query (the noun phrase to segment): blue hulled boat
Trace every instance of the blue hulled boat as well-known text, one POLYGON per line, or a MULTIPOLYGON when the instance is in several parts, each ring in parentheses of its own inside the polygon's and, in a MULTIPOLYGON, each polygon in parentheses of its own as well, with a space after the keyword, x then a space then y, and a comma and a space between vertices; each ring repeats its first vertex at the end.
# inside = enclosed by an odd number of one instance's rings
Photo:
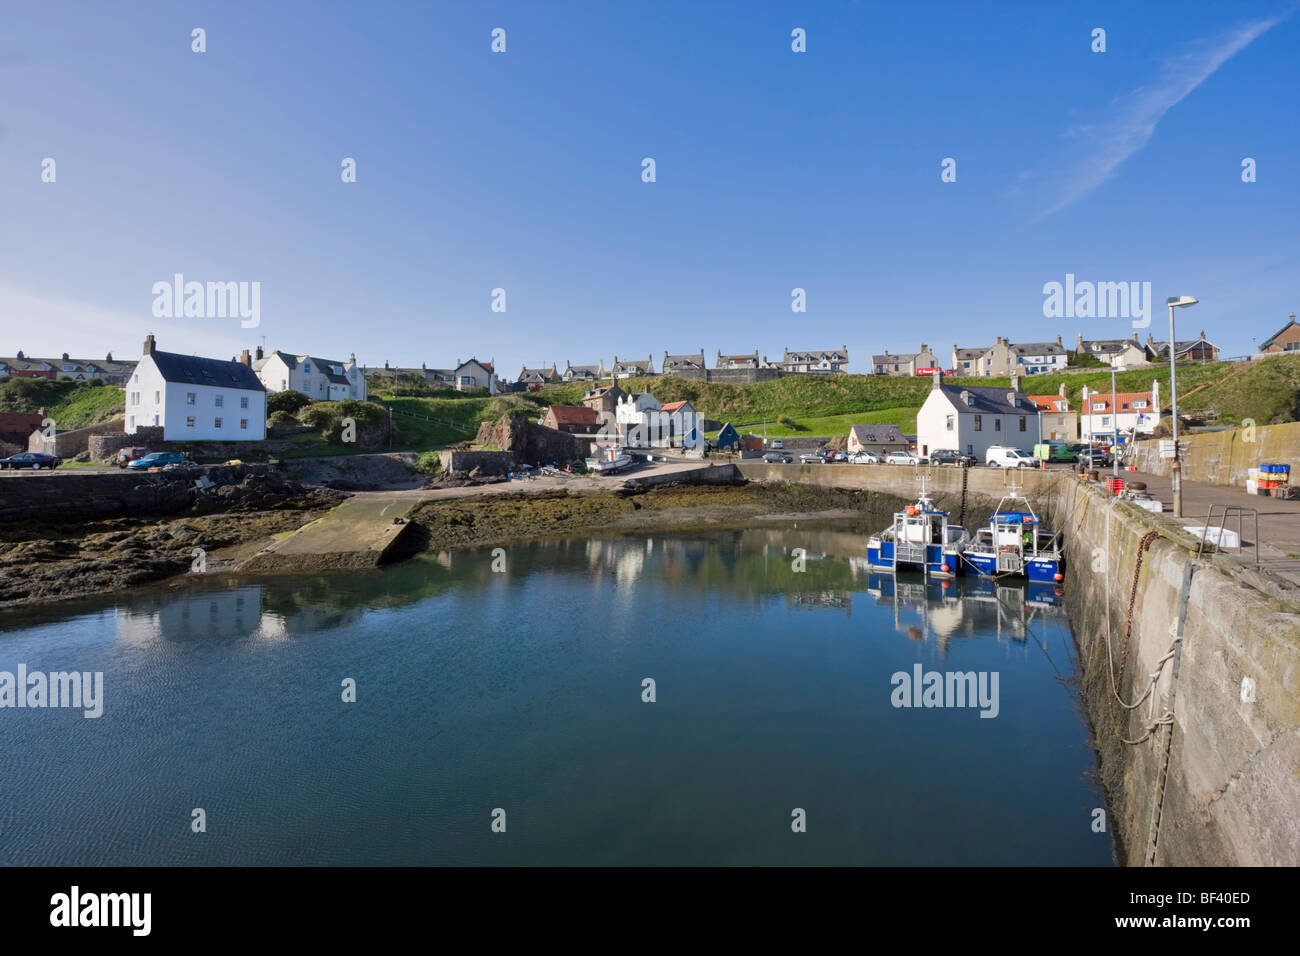
POLYGON ((1023 495, 1014 493, 1004 496, 986 528, 979 529, 968 541, 963 553, 963 562, 971 571, 987 577, 1013 576, 1026 578, 1030 582, 1059 582, 1063 580, 1063 556, 1058 535, 1041 528, 1039 519, 1023 495))
POLYGON ((948 524, 948 513, 934 508, 926 493, 926 476, 921 475, 922 489, 917 503, 895 513, 892 525, 869 538, 867 548, 868 564, 871 570, 894 572, 904 569, 918 570, 927 575, 940 578, 951 578, 962 572, 962 554, 969 540, 968 532, 963 527, 948 524))

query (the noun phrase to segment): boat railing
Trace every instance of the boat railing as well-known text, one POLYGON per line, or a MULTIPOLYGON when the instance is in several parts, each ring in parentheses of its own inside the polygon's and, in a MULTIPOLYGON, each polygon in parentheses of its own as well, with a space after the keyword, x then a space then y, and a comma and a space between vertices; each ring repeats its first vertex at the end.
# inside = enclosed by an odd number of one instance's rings
POLYGON ((923 563, 925 559, 925 545, 912 543, 898 542, 895 549, 895 560, 901 562, 906 562, 923 563))

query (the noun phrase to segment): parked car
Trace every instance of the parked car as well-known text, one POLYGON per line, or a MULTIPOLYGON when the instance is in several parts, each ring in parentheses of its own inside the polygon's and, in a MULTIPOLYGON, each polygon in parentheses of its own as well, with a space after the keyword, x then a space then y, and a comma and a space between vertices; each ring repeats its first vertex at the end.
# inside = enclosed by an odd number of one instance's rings
POLYGON ((989 448, 986 453, 986 464, 995 467, 1010 467, 1035 468, 1039 467, 1038 461, 1018 448, 994 445, 989 448))
POLYGON ((184 455, 174 452, 155 452, 128 463, 126 467, 131 470, 146 470, 152 468, 162 468, 167 465, 187 465, 191 463, 184 455))
POLYGON ((119 449, 115 458, 115 464, 120 468, 126 468, 130 462, 146 456, 150 453, 149 448, 142 446, 132 446, 119 449))
POLYGON ((815 451, 809 451, 801 454, 799 459, 800 463, 806 464, 817 463, 826 463, 827 458, 823 453, 815 451))
POLYGON ((783 449, 783 440, 779 439, 772 439, 769 443, 769 448, 776 450, 783 449))
POLYGON ((23 452, 4 459, 0 459, 0 468, 7 469, 28 469, 37 470, 58 468, 62 463, 62 459, 56 456, 41 453, 23 452))
POLYGON ((892 451, 887 454, 884 460, 885 464, 893 465, 897 464, 912 465, 920 464, 921 459, 909 452, 899 451, 892 451))
POLYGON ((929 455, 929 462, 938 465, 950 465, 962 467, 968 467, 975 464, 976 460, 973 455, 961 453, 955 450, 947 449, 934 450, 929 455))
POLYGON ((861 450, 852 454, 848 458, 849 463, 856 464, 879 464, 883 460, 880 456, 866 450, 861 450))
POLYGON ((793 459, 791 456, 782 452, 768 452, 763 455, 763 461, 771 463, 792 463, 793 459))

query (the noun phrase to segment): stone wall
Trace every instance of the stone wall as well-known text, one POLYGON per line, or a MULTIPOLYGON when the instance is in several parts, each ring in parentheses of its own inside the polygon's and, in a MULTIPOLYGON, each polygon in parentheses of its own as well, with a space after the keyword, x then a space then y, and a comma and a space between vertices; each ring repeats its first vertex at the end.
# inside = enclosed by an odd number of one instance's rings
POLYGON ((161 447, 164 429, 160 426, 140 426, 135 434, 126 434, 122 432, 102 433, 89 436, 86 452, 93 461, 103 461, 113 459, 118 451, 124 447, 142 446, 154 449, 161 447))
POLYGON ((191 481, 158 474, 107 473, 95 474, 66 473, 61 470, 35 475, 24 473, 5 473, 0 480, 0 520, 85 520, 130 515, 152 516, 176 513, 187 507, 190 501, 191 481))
POLYGON ((1172 709, 1174 716, 1167 779, 1154 860, 1157 865, 1293 866, 1300 863, 1300 677, 1300 606, 1267 595, 1250 573, 1211 555, 1195 567, 1183 599, 1187 571, 1195 562, 1195 543, 1169 523, 1062 471, 1059 475, 1061 511, 1067 531, 1066 594, 1082 672, 1082 694, 1093 728, 1109 805, 1109 821, 1122 864, 1147 864, 1167 731, 1162 727, 1139 745, 1151 722, 1149 701, 1129 710, 1115 701, 1114 683, 1125 703, 1139 700, 1156 672, 1154 716, 1172 709), (1184 620, 1180 656, 1160 664, 1171 649, 1179 617, 1184 620), (1137 571, 1140 540, 1151 529, 1162 533, 1145 553, 1137 571), (1131 637, 1126 640, 1129 600, 1135 595, 1131 637), (1250 701, 1242 700, 1245 678, 1254 684, 1250 701))
MULTIPOLYGON (((1185 479, 1219 485, 1244 487, 1248 469, 1263 462, 1292 464, 1293 482, 1300 482, 1300 422, 1278 425, 1180 435, 1179 441, 1182 461, 1182 472, 1185 479)), ((1170 474, 1171 460, 1160 458, 1158 440, 1135 442, 1133 463, 1143 472, 1166 476, 1170 474)))
POLYGON ((690 369, 671 372, 673 376, 693 381, 730 384, 746 384, 777 379, 787 374, 783 370, 770 368, 740 368, 736 369, 690 369))
POLYGON ((28 440, 28 451, 56 455, 67 460, 87 451, 90 440, 96 436, 115 436, 123 434, 123 421, 117 420, 74 430, 59 431, 50 439, 40 430, 33 431, 28 440))
POLYGON ((440 463, 444 472, 469 472, 477 468, 494 473, 504 473, 513 469, 515 460, 513 454, 509 452, 467 451, 448 451, 439 452, 440 463))

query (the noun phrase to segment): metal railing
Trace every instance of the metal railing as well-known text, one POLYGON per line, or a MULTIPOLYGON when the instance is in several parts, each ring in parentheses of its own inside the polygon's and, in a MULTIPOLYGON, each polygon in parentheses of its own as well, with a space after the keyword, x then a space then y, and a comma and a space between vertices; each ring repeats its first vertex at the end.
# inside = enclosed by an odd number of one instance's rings
POLYGON ((909 544, 900 542, 896 544, 895 558, 896 562, 917 563, 925 563, 925 545, 909 544))
POLYGON ((1219 533, 1215 542, 1215 548, 1219 551, 1225 550, 1222 544, 1223 533, 1229 514, 1236 512, 1238 520, 1238 553, 1244 553, 1245 541, 1243 533, 1244 518, 1248 514, 1254 517, 1254 534, 1252 540, 1255 556, 1255 568, 1260 566, 1259 548, 1258 513, 1256 509, 1244 506, 1210 504, 1198 547, 1197 559, 1201 559, 1216 508, 1223 507, 1223 512, 1220 517, 1219 533))

